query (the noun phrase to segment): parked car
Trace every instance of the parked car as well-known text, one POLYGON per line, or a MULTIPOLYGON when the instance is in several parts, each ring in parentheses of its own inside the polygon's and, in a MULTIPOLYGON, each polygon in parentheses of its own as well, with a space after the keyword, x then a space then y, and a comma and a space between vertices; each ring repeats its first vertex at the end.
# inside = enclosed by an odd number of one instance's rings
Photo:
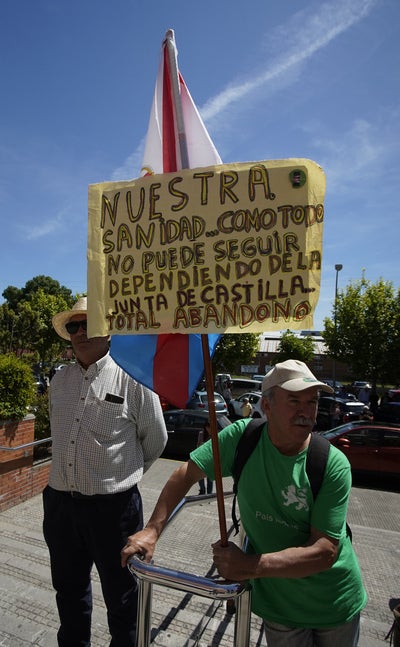
POLYGON ((400 402, 400 389, 389 389, 388 394, 390 401, 395 402, 400 402))
POLYGON ((34 375, 34 381, 37 395, 42 395, 47 392, 48 385, 45 379, 42 375, 34 375))
POLYGON ((357 400, 343 398, 321 394, 319 398, 316 425, 317 431, 324 431, 352 420, 359 420, 364 410, 365 404, 357 400), (338 417, 335 423, 333 420, 333 412, 336 405, 339 409, 338 417))
POLYGON ((375 417, 376 420, 384 422, 389 422, 400 423, 400 389, 390 389, 387 393, 386 397, 382 398, 381 403, 376 412, 375 417))
MULTIPOLYGON (((209 419, 209 412, 183 409, 164 411, 164 418, 168 435, 168 439, 167 444, 162 455, 180 459, 187 460, 191 451, 197 447, 198 437, 199 433, 209 419)), ((225 414, 216 414, 217 428, 218 432, 231 423, 225 414)))
POLYGON ((381 422, 396 423, 400 423, 400 402, 383 403, 378 409, 375 415, 375 420, 381 422))
POLYGON ((360 390, 365 388, 370 389, 372 388, 372 386, 370 382, 366 381, 356 380, 358 381, 354 381, 351 386, 355 392, 361 391, 360 390))
POLYGON ((242 395, 237 398, 230 401, 228 407, 228 414, 232 421, 243 417, 241 407, 245 398, 248 399, 253 408, 252 417, 255 418, 265 418, 265 414, 263 412, 261 408, 261 403, 262 397, 261 392, 249 392, 242 395))
MULTIPOLYGON (((186 406, 187 409, 191 409, 202 410, 208 412, 209 410, 208 398, 207 391, 199 391, 195 390, 191 398, 188 402, 186 406)), ((226 402, 220 393, 214 392, 214 398, 215 408, 216 412, 221 413, 227 414, 228 411, 226 402)))
POLYGON ((359 472, 372 473, 400 478, 400 425, 395 425, 377 422, 353 421, 328 431, 321 434, 342 451, 347 456, 353 470, 359 472))
POLYGON ((230 385, 231 392, 233 397, 236 398, 246 393, 251 392, 261 392, 262 386, 262 381, 253 379, 241 378, 232 378, 230 385))
POLYGON ((232 379, 230 374, 228 373, 218 373, 215 378, 215 387, 219 386, 220 384, 222 387, 225 383, 226 382, 230 382, 231 380, 232 379))
POLYGON ((322 378, 322 381, 333 388, 336 395, 340 395, 340 394, 344 393, 344 387, 342 382, 328 378, 322 378))

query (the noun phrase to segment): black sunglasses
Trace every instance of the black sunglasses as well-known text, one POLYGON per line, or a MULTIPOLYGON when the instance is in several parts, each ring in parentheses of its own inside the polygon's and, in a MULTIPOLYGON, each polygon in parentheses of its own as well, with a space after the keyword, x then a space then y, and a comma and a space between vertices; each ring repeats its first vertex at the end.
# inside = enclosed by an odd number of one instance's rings
POLYGON ((86 333, 87 329, 87 320, 85 319, 86 320, 81 320, 71 321, 67 323, 66 323, 65 327, 69 335, 76 334, 81 326, 86 333))

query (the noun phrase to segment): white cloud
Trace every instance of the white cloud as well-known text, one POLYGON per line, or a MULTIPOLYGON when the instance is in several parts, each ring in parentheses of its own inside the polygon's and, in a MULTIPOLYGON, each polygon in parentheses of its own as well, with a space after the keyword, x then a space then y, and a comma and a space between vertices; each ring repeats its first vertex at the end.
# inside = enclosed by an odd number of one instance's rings
MULTIPOLYGON (((366 181, 373 178, 375 186, 378 177, 387 176, 390 172, 390 163, 393 153, 397 153, 398 131, 398 110, 396 109, 391 112, 385 109, 380 115, 375 115, 374 124, 365 119, 355 120, 347 131, 336 134, 330 133, 312 138, 312 147, 322 152, 322 157, 319 157, 319 161, 329 177, 329 186, 332 191, 340 187, 343 192, 348 187, 354 188, 354 184, 359 185, 361 191, 365 191, 366 181)), ((314 126, 313 133, 317 132, 314 126)))
POLYGON ((141 168, 144 149, 144 139, 143 139, 132 154, 128 156, 128 157, 122 165, 114 170, 111 177, 112 181, 118 181, 129 180, 134 178, 139 177, 141 168))
MULTIPOLYGON (((257 75, 247 78, 243 83, 230 84, 221 92, 207 101, 200 111, 204 121, 209 122, 250 93, 273 80, 279 79, 314 55, 338 36, 346 31, 369 14, 379 0, 341 0, 334 2, 328 2, 321 5, 314 12, 314 5, 311 13, 304 10, 294 16, 284 27, 280 27, 275 35, 268 34, 268 39, 281 43, 282 52, 275 57, 266 69, 257 75), (279 32, 285 31, 285 37, 277 38, 279 32)), ((270 94, 275 89, 271 85, 270 94)))
POLYGON ((20 229, 26 241, 27 240, 36 240, 42 238, 59 230, 60 226, 60 219, 55 218, 51 219, 29 228, 25 226, 21 226, 20 229))
POLYGON ((54 233, 58 233, 65 227, 66 222, 70 227, 71 221, 71 207, 63 209, 55 215, 51 215, 45 220, 41 220, 37 215, 32 219, 29 226, 21 223, 18 227, 24 240, 38 240, 54 233))
MULTIPOLYGON (((199 110, 203 119, 208 125, 212 124, 214 133, 219 129, 224 130, 226 126, 225 112, 230 109, 230 119, 232 119, 232 107, 251 93, 274 81, 276 86, 269 85, 269 95, 287 83, 293 82, 301 65, 336 38, 368 15, 380 0, 334 0, 320 5, 315 5, 297 13, 284 25, 277 28, 274 33, 268 32, 267 38, 269 45, 273 44, 274 58, 266 57, 270 62, 266 69, 254 75, 248 75, 245 81, 236 84, 232 83, 215 96, 210 98, 199 110)), ((112 176, 114 180, 129 179, 139 176, 144 144, 144 140, 119 168, 115 169, 112 176)))

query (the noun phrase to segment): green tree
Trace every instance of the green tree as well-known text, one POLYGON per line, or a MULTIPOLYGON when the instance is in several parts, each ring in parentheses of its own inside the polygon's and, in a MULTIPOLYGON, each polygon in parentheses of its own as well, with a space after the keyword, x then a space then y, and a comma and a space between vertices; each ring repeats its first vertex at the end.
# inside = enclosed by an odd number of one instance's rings
POLYGON ((370 379, 374 385, 399 381, 400 373, 399 363, 400 353, 399 327, 400 323, 400 289, 396 292, 393 283, 379 279, 376 283, 372 283, 363 275, 361 279, 353 281, 343 290, 339 291, 333 308, 332 319, 325 318, 323 336, 330 356, 349 365, 353 379, 370 379))
POLYGON ((50 419, 49 416, 49 401, 48 392, 43 394, 37 395, 34 402, 35 420, 34 434, 35 440, 40 440, 51 437, 50 419))
POLYGON ((11 308, 15 309, 18 303, 22 301, 30 300, 31 296, 41 289, 47 294, 56 295, 61 295, 69 304, 73 297, 71 290, 62 285, 56 280, 48 276, 43 275, 39 275, 29 280, 23 288, 17 288, 14 286, 10 286, 5 289, 2 296, 8 303, 11 308))
POLYGON ((28 412, 28 407, 33 403, 35 396, 35 387, 34 380, 31 368, 28 363, 12 354, 0 356, 0 419, 22 419, 28 412))
POLYGON ((33 322, 31 333, 31 346, 37 353, 42 363, 48 362, 59 355, 65 346, 65 342, 57 334, 53 328, 51 321, 53 316, 57 313, 66 310, 70 307, 70 302, 66 301, 63 294, 53 294, 45 293, 43 289, 39 288, 31 297, 29 301, 22 304, 20 309, 32 314, 30 318, 33 322))
POLYGON ((242 333, 240 334, 226 334, 221 337, 216 348, 212 361, 214 374, 221 372, 240 373, 240 366, 253 363, 259 346, 259 335, 251 333, 242 333))
POLYGON ((1 353, 28 351, 36 353, 39 360, 43 362, 48 361, 59 355, 66 343, 58 337, 52 327, 51 320, 53 315, 60 311, 70 308, 74 301, 71 290, 61 285, 51 277, 37 276, 27 282, 24 288, 20 289, 10 286, 4 290, 3 296, 7 301, 0 306, 0 349, 1 353))
POLYGON ((12 351, 14 347, 14 338, 17 322, 17 316, 13 309, 7 303, 0 305, 0 353, 4 354, 12 351))
POLYGON ((282 336, 277 350, 277 354, 274 363, 282 362, 291 359, 295 359, 300 360, 306 363, 310 362, 313 358, 314 352, 314 344, 311 336, 299 337, 289 330, 287 330, 282 336))

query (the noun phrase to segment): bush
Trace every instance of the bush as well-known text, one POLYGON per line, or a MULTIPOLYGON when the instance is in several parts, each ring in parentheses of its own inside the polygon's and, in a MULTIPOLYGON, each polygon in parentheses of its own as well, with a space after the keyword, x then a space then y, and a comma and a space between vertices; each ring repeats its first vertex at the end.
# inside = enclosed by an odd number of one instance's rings
POLYGON ((28 412, 28 409, 34 401, 36 392, 32 371, 29 365, 23 360, 18 358, 12 354, 0 356, 0 419, 4 419, 19 420, 24 418, 28 412))
POLYGON ((48 408, 49 404, 48 393, 46 393, 37 395, 34 403, 35 421, 34 434, 35 440, 41 440, 47 438, 51 436, 49 413, 49 409, 48 408))
MULTIPOLYGON (((50 422, 48 406, 49 402, 48 394, 47 392, 37 395, 33 407, 35 415, 34 437, 35 441, 45 439, 51 437, 50 422)), ((52 443, 51 441, 34 446, 34 461, 48 459, 51 455, 52 443)))

